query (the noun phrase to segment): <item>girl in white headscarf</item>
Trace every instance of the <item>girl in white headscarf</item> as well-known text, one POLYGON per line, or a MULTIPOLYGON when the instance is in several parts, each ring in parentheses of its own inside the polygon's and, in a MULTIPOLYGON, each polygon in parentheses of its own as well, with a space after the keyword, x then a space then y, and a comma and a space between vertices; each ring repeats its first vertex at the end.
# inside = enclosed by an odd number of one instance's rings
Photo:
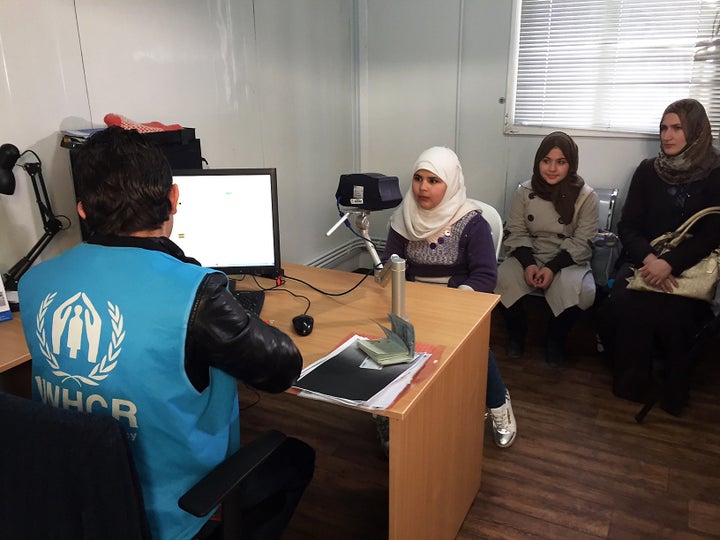
POLYGON ((407 259, 406 272, 407 280, 438 282, 457 288, 486 292, 492 292, 497 278, 497 263, 490 227, 482 216, 479 207, 467 199, 462 168, 456 154, 447 147, 432 147, 421 154, 414 165, 412 185, 400 206, 392 215, 385 253, 389 256, 395 253, 407 259))
MULTIPOLYGON (((407 193, 401 205, 392 216, 383 260, 388 260, 393 253, 406 260, 406 276, 408 280, 436 283, 455 288, 483 292, 493 292, 497 276, 497 261, 490 227, 481 214, 480 208, 467 198, 462 168, 456 154, 447 147, 432 147, 422 153, 415 162, 411 189, 407 193)), ((493 354, 489 353, 486 404, 491 414, 495 443, 501 447, 509 447, 514 441, 517 429, 509 394, 504 385, 493 354)))

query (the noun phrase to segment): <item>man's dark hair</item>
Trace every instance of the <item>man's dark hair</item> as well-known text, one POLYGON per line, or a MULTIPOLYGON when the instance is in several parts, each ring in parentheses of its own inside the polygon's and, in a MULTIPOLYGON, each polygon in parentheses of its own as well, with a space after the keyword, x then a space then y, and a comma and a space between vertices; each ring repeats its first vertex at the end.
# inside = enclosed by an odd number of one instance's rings
POLYGON ((135 130, 127 130, 114 126, 93 134, 79 149, 74 159, 73 171, 78 197, 86 214, 86 224, 91 235, 107 236, 112 235, 127 235, 140 231, 157 229, 169 218, 171 209, 169 194, 172 184, 172 173, 169 163, 161 151, 153 144, 147 141, 135 130))

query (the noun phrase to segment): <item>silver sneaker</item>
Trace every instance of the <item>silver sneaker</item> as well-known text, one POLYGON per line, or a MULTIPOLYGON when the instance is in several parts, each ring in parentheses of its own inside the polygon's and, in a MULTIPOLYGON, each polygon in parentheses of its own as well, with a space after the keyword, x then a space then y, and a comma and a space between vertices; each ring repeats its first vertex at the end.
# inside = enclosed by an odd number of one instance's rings
POLYGON ((504 404, 496 408, 490 408, 489 411, 492 422, 494 439, 496 444, 501 448, 505 448, 512 445, 517 435, 517 426, 512 407, 509 393, 506 389, 506 400, 504 404))

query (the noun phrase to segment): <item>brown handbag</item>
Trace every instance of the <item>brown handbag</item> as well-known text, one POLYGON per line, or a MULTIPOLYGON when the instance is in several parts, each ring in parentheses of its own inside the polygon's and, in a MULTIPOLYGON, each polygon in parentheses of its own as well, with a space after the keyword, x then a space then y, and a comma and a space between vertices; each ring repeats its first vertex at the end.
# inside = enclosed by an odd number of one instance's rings
MULTIPOLYGON (((710 303, 714 301, 719 277, 718 268, 720 261, 720 246, 693 266, 685 270, 677 277, 678 287, 673 289, 672 294, 706 301, 710 303)), ((693 236, 688 231, 700 219, 711 214, 720 214, 720 206, 714 206, 703 209, 689 218, 674 231, 661 235, 652 241, 651 245, 656 252, 661 255, 676 247, 685 240, 693 236)), ((634 275, 628 278, 628 289, 643 291, 664 292, 659 288, 648 284, 641 276, 638 269, 634 269, 634 275)))

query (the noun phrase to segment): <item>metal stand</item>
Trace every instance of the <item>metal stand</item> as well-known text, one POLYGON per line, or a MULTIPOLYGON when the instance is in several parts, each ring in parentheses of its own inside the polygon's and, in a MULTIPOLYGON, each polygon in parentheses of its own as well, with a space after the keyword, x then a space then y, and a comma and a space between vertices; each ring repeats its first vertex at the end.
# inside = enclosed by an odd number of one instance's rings
POLYGON ((352 215, 356 215, 355 224, 373 261, 374 275, 375 281, 383 287, 387 285, 388 278, 392 275, 392 313, 407 320, 407 315, 405 311, 405 277, 406 261, 394 253, 390 258, 389 264, 384 267, 369 235, 369 219, 370 211, 364 210, 351 210, 345 212, 341 217, 325 235, 329 236, 352 215))
POLYGON ((386 285, 388 280, 388 276, 392 275, 391 288, 392 286, 392 313, 406 320, 408 319, 405 309, 405 281, 406 260, 401 258, 396 254, 392 254, 389 260, 389 264, 375 273, 375 281, 382 286, 386 285))
POLYGON ((355 224, 364 243, 372 259, 374 267, 376 270, 382 269, 382 265, 380 259, 369 234, 369 219, 370 211, 362 210, 350 210, 345 212, 339 220, 327 231, 326 236, 329 236, 354 213, 356 216, 355 224))

